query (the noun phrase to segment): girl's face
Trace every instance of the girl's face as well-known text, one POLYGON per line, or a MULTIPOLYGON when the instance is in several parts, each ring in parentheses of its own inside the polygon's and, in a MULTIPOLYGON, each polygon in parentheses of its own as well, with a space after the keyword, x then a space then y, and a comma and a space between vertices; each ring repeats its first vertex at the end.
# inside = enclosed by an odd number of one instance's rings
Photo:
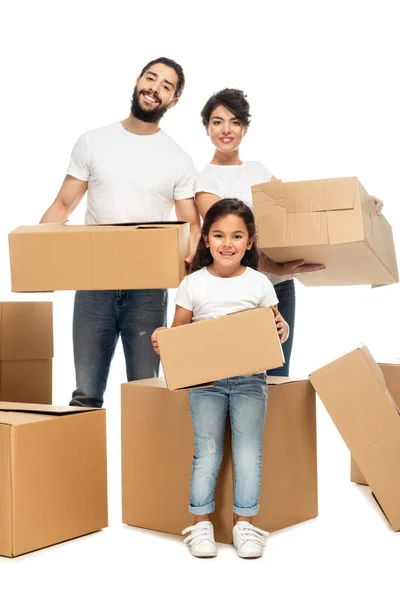
POLYGON ((215 147, 222 152, 233 152, 238 148, 243 138, 246 133, 247 129, 235 116, 235 115, 223 106, 218 106, 212 111, 208 125, 206 129, 207 133, 215 147))
POLYGON ((253 239, 249 239, 249 235, 245 223, 242 218, 232 214, 222 217, 214 222, 210 229, 209 235, 204 237, 205 244, 210 250, 212 256, 215 262, 224 267, 233 267, 239 265, 246 251, 252 247, 253 239))

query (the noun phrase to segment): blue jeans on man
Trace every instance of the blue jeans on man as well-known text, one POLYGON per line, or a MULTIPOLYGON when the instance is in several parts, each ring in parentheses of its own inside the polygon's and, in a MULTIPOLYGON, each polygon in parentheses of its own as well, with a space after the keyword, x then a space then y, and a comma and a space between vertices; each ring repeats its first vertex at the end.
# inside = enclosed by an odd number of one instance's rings
POLYGON ((151 337, 152 333, 157 327, 166 326, 167 303, 168 299, 167 290, 159 289, 138 290, 77 291, 75 297, 73 324, 73 338, 76 379, 76 386, 70 405, 98 407, 102 406, 111 363, 119 337, 121 337, 125 357, 127 381, 157 377, 159 370, 159 357, 152 348, 151 337))

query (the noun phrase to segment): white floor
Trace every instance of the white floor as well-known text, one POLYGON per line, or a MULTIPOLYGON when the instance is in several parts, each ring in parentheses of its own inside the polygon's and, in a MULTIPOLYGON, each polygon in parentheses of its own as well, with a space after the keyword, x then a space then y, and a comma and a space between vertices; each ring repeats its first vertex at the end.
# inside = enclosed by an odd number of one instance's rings
MULTIPOLYGON (((394 533, 366 487, 351 484, 348 477, 349 467, 348 451, 321 403, 318 401, 319 489, 319 518, 270 535, 266 553, 261 560, 246 561, 238 558, 233 547, 220 544, 218 558, 203 560, 192 558, 179 537, 121 525, 120 495, 119 408, 117 401, 108 411, 109 508, 110 522, 106 530, 13 559, 0 558, 0 593, 3 598, 21 599, 26 597, 43 600, 70 598, 153 598, 166 597, 176 599, 214 597, 247 598, 254 593, 255 597, 320 599, 339 598, 399 598, 398 586, 400 534, 394 533)), ((119 385, 113 379, 109 388, 117 394, 119 385)))

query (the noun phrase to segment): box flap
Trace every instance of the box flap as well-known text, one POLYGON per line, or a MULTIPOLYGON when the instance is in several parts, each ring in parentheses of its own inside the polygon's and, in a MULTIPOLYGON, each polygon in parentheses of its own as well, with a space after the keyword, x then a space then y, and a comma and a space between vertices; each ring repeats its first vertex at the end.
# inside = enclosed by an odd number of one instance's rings
POLYGON ((134 222, 114 223, 104 224, 82 225, 75 225, 64 223, 43 223, 35 225, 31 225, 21 226, 11 231, 9 235, 24 234, 23 235, 41 233, 68 233, 75 232, 79 233, 86 230, 94 232, 95 231, 101 231, 105 228, 115 229, 119 229, 122 227, 128 227, 132 229, 143 228, 179 228, 187 223, 184 221, 152 221, 150 222, 134 222))
POLYGON ((59 406, 43 404, 4 402, 0 402, 0 423, 5 423, 7 419, 7 413, 30 413, 51 415, 53 416, 95 411, 104 409, 91 408, 81 407, 59 406))
POLYGON ((253 204, 255 208, 271 202, 278 206, 285 208, 288 213, 317 212, 336 210, 352 210, 356 205, 358 198, 358 181, 355 177, 290 182, 272 181, 253 186, 254 199, 253 204))

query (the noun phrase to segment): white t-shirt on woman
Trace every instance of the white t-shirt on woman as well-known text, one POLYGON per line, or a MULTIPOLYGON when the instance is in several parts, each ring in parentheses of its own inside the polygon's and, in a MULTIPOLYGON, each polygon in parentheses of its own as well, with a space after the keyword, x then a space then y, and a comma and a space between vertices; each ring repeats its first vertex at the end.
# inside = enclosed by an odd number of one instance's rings
POLYGON ((210 274, 206 267, 203 268, 185 277, 178 288, 175 301, 177 305, 193 312, 192 322, 219 317, 228 314, 258 307, 276 305, 278 301, 273 285, 263 274, 249 267, 240 275, 236 277, 218 277, 210 274))
MULTIPOLYGON (((195 183, 195 193, 204 192, 216 195, 220 198, 236 198, 244 202, 253 209, 252 200, 251 186, 269 181, 273 175, 260 162, 254 161, 246 161, 239 165, 217 165, 209 164, 197 175, 195 183)), ((266 274, 274 286, 275 285, 292 278, 291 276, 279 276, 272 274, 266 274)))

